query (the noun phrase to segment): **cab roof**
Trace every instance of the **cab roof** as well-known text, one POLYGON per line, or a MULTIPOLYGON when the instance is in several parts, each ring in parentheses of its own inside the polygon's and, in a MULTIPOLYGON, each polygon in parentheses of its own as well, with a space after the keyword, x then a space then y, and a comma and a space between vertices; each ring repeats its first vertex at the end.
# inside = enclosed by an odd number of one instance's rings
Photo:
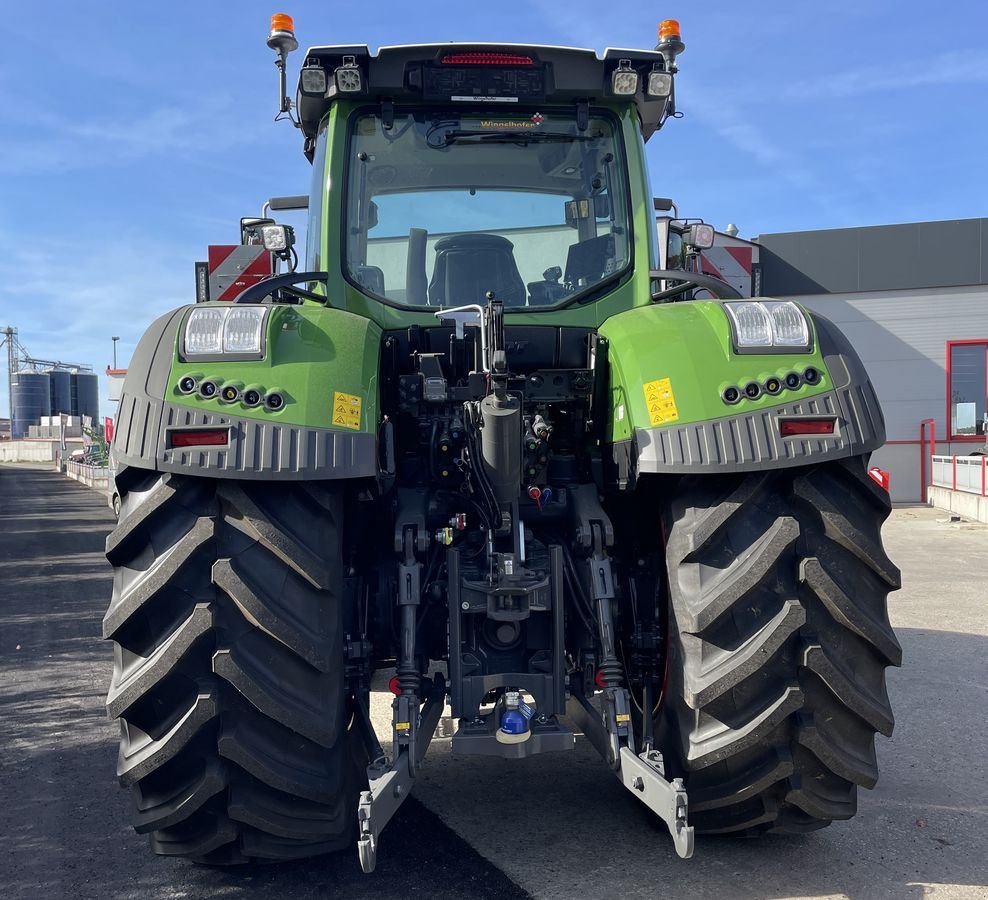
POLYGON ((297 104, 300 125, 307 139, 307 156, 318 126, 334 101, 347 99, 400 103, 424 103, 478 110, 493 107, 507 112, 513 104, 554 106, 602 102, 635 102, 639 113, 644 139, 648 139, 674 111, 674 93, 664 97, 649 97, 645 91, 650 72, 667 70, 665 58, 659 51, 609 48, 599 55, 591 49, 523 44, 455 42, 381 47, 375 55, 366 45, 314 46, 307 51, 298 85, 297 104), (618 67, 638 72, 638 92, 633 95, 617 95, 612 89, 612 75, 618 67), (312 82, 304 73, 315 68, 325 71, 326 91, 308 92, 303 88, 312 82), (360 79, 348 78, 345 83, 352 88, 359 81, 359 90, 341 91, 334 73, 343 68, 359 70, 360 79))

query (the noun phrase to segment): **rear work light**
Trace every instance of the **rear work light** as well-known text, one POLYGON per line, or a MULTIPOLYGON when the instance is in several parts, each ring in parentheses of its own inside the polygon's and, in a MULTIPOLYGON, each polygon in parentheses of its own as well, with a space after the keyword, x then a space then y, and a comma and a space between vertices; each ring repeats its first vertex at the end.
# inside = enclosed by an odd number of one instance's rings
POLYGON ((673 77, 671 73, 660 71, 653 71, 648 75, 647 88, 647 93, 649 97, 668 97, 671 95, 673 86, 673 77))
POLYGON ((529 56, 498 52, 463 52, 447 54, 441 58, 441 65, 489 65, 512 66, 529 66, 534 65, 534 59, 529 56))
POLYGON ((832 417, 820 418, 802 418, 780 419, 779 424, 780 436, 785 437, 812 435, 834 435, 836 427, 836 418, 832 417))
POLYGON ((227 446, 229 442, 229 429, 206 430, 196 429, 194 430, 178 430, 170 432, 170 445, 174 448, 209 446, 227 446))
POLYGON ((632 96, 637 93, 639 85, 639 75, 631 66, 630 59, 621 59, 619 65, 612 74, 612 91, 615 95, 622 96, 632 96))
POLYGON ((337 89, 342 93, 356 93, 362 91, 364 86, 361 70, 356 64, 356 58, 352 56, 344 56, 340 67, 335 69, 334 78, 337 89))

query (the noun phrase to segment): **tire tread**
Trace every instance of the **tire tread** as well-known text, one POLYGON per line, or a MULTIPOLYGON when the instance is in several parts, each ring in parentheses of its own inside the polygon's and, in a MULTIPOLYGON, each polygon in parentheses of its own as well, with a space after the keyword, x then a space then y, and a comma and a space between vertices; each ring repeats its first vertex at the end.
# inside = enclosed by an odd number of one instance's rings
POLYGON ((342 503, 340 489, 301 484, 242 483, 128 471, 119 523, 107 540, 107 555, 114 568, 114 591, 103 625, 104 636, 115 641, 115 664, 107 701, 108 714, 121 720, 121 740, 117 771, 120 782, 134 791, 133 825, 158 854, 187 857, 216 866, 259 860, 293 859, 337 850, 355 840, 355 809, 360 775, 352 760, 343 691, 342 594, 343 572, 339 552, 342 503))
POLYGON ((881 527, 891 508, 888 497, 868 476, 866 457, 800 469, 718 477, 685 477, 664 511, 672 625, 666 717, 679 739, 679 767, 691 799, 691 820, 699 832, 749 834, 771 831, 806 832, 855 815, 858 787, 873 787, 878 777, 874 734, 891 735, 894 721, 885 684, 884 668, 901 663, 901 649, 887 617, 887 594, 899 586, 899 573, 881 546, 881 527))

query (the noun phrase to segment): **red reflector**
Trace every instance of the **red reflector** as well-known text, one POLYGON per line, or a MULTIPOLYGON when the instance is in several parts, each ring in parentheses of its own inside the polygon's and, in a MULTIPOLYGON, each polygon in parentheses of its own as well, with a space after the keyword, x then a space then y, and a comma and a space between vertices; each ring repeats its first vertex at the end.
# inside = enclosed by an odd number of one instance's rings
POLYGON ((890 473, 877 467, 873 467, 868 470, 868 475, 883 489, 888 493, 890 490, 890 473))
POLYGON ((396 696, 401 696, 401 689, 398 677, 394 676, 389 680, 388 687, 389 691, 396 696))
POLYGON ((170 440, 172 448, 221 445, 226 446, 229 442, 229 432, 226 428, 221 430, 199 430, 177 431, 171 432, 170 440))
POLYGON ((491 65, 514 66, 527 66, 534 65, 534 60, 528 56, 507 53, 491 52, 461 52, 444 55, 440 62, 445 65, 491 65))
POLYGON ((780 433, 783 437, 806 435, 816 435, 835 434, 836 418, 801 418, 799 419, 780 419, 779 423, 780 433))

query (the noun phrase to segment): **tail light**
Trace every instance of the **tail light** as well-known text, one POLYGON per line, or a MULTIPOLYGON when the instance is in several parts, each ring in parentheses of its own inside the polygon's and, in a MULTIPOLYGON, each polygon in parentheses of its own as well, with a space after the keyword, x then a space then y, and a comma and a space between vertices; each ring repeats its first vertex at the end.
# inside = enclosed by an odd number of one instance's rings
POLYGON ((500 52, 471 52, 446 53, 441 59, 441 65, 483 65, 506 66, 530 66, 535 64, 532 57, 523 55, 500 52))
POLYGON ((836 427, 836 417, 821 417, 819 418, 802 418, 780 419, 779 424, 780 436, 787 437, 810 435, 834 435, 836 427))
POLYGON ((170 447, 175 448, 209 446, 227 446, 229 442, 229 428, 208 430, 204 429, 174 430, 170 432, 169 439, 170 447))

